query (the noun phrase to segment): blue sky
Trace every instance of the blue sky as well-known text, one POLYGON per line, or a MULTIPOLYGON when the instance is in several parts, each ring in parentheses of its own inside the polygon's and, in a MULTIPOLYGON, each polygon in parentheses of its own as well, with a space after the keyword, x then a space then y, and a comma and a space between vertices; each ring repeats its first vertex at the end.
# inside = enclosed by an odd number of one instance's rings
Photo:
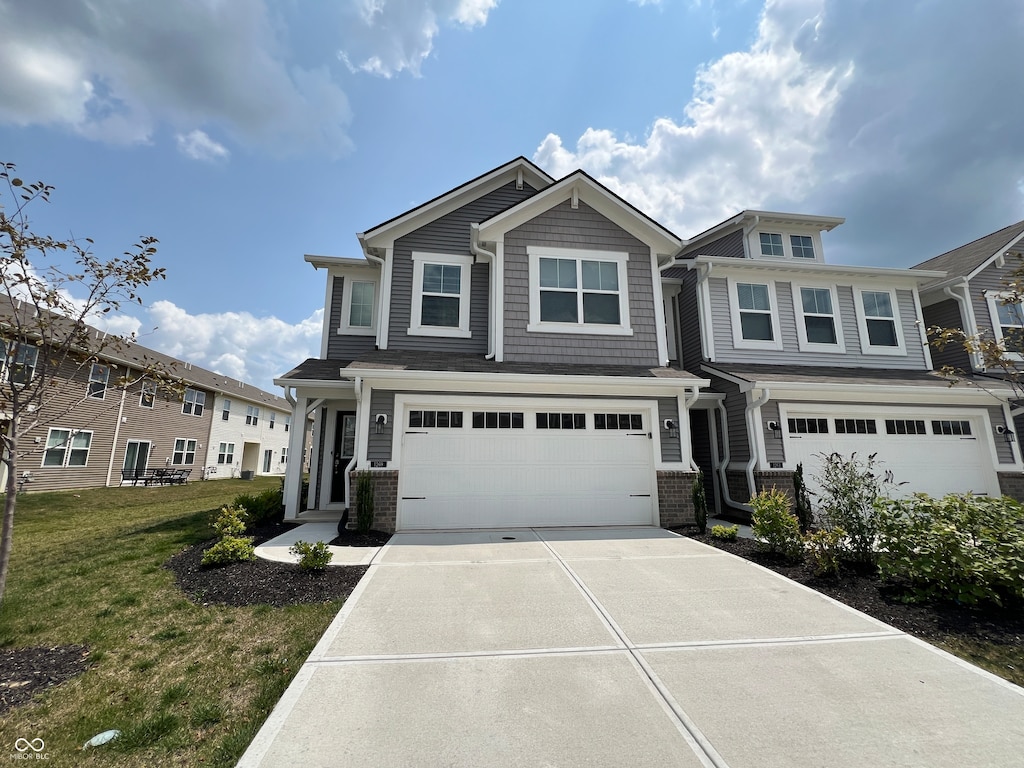
POLYGON ((1 0, 0 159, 17 163, 21 175, 57 186, 52 204, 35 213, 36 228, 58 236, 93 237, 98 252, 120 253, 142 235, 156 235, 169 277, 146 292, 146 306, 113 321, 114 330, 138 331, 141 343, 270 389, 272 378, 318 351, 325 279, 301 260, 304 253, 359 256, 356 234, 521 154, 557 177, 581 167, 684 238, 746 207, 842 216, 848 221, 826 237, 826 258, 834 262, 905 267, 1024 218, 1024 4, 1014 0, 971 3, 903 0, 697 0, 552 2, 548 0, 281 0, 191 0, 162 4, 122 0, 1 0))

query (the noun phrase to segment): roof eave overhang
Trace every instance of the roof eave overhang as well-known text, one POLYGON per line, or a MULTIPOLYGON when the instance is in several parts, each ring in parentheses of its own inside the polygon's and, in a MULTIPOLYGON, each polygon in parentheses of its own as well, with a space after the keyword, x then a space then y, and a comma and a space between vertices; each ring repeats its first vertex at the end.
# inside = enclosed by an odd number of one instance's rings
POLYGON ((850 265, 833 265, 816 262, 807 264, 784 261, 771 261, 764 259, 743 259, 719 256, 700 255, 682 260, 699 265, 714 265, 716 270, 773 271, 833 276, 837 277, 844 276, 866 279, 875 279, 896 280, 910 284, 921 285, 947 277, 947 272, 935 270, 900 269, 850 265))
POLYGON ((339 257, 304 254, 304 261, 310 264, 317 269, 327 269, 343 267, 367 268, 377 268, 377 265, 363 258, 339 257))
POLYGON ((798 214, 788 214, 777 212, 754 210, 745 210, 696 235, 685 243, 682 250, 691 250, 695 247, 753 223, 759 223, 807 226, 813 227, 821 231, 830 231, 845 222, 845 218, 798 214))

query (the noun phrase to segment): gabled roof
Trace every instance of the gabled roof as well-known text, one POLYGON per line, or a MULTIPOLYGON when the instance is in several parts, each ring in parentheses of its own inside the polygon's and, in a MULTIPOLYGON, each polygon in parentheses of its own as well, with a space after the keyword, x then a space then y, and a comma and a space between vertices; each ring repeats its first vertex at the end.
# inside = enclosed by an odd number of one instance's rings
POLYGON ((493 241, 505 233, 568 199, 581 200, 601 214, 652 248, 653 252, 669 255, 678 250, 682 242, 679 237, 606 187, 582 170, 576 170, 534 195, 474 226, 474 237, 485 242, 493 241))
POLYGON ((973 277, 991 261, 1003 255, 1015 245, 1017 250, 1024 248, 1024 221, 1020 221, 969 243, 915 265, 912 269, 933 269, 946 271, 951 276, 973 277))
POLYGON ((845 222, 845 218, 814 215, 766 211, 747 209, 698 234, 686 241, 681 252, 691 252, 701 244, 725 235, 731 231, 753 225, 768 224, 787 226, 813 227, 819 231, 830 231, 845 222))
POLYGON ((522 181, 535 189, 542 189, 552 184, 555 180, 526 158, 521 156, 512 161, 485 173, 430 200, 425 203, 356 235, 364 249, 382 247, 429 222, 454 211, 471 201, 512 181, 522 181))

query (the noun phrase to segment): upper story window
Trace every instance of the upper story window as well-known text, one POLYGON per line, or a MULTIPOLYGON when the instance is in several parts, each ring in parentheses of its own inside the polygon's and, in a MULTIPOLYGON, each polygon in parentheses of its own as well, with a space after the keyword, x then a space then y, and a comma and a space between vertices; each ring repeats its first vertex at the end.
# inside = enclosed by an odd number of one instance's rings
POLYGON ((1007 303, 1008 295, 1000 293, 987 293, 986 296, 992 321, 995 340, 1001 343, 1006 352, 1006 358, 1016 360, 1024 360, 1024 306, 1019 303, 1007 303))
POLYGON ((109 367, 105 365, 95 363, 91 365, 88 388, 88 397, 96 399, 105 399, 105 394, 109 377, 109 367))
POLYGON ((257 426, 260 413, 260 408, 253 406, 247 406, 246 415, 246 424, 248 425, 257 426))
POLYGON ((376 333, 376 305, 378 293, 378 282, 374 280, 366 280, 344 277, 342 304, 339 332, 350 335, 372 335, 376 333))
POLYGON ((276 418, 276 414, 274 411, 270 411, 269 414, 269 424, 268 422, 269 429, 274 429, 275 425, 276 418))
POLYGON ((289 433, 291 422, 291 415, 285 415, 284 420, 284 431, 289 433))
POLYGON ((772 257, 785 257, 782 235, 777 233, 760 233, 759 236, 762 255, 772 257))
POLYGON ((790 238, 793 258, 815 259, 815 253, 812 239, 810 236, 796 235, 791 235, 790 238))
POLYGON ((11 342, 6 349, 6 369, 4 376, 11 384, 18 385, 28 384, 34 376, 38 362, 38 348, 30 344, 18 342, 11 342))
POLYGON ((870 354, 906 355, 900 323, 900 319, 895 294, 890 290, 869 290, 858 290, 857 313, 860 326, 862 353, 870 354))
POLYGON ((441 254, 431 254, 414 252, 412 256, 413 262, 413 290, 409 334, 469 338, 470 282, 472 258, 468 256, 441 254))
POLYGON ((775 259, 792 259, 806 261, 817 261, 820 248, 815 234, 796 234, 780 232, 758 232, 756 242, 751 245, 757 257, 775 259))
POLYGON ((154 405, 157 386, 156 382, 150 381, 143 381, 141 387, 139 406, 145 408, 153 409, 154 405))
POLYGON ((187 388, 185 392, 182 413, 197 416, 202 416, 205 405, 205 392, 190 388, 187 388))
POLYGON ((630 335, 627 277, 628 253, 556 248, 529 247, 530 310, 528 331, 630 335))
POLYGON ((730 279, 731 304, 734 346, 742 348, 782 349, 781 340, 778 330, 779 326, 774 283, 756 283, 740 282, 730 279))
POLYGON ((797 330, 801 350, 808 350, 832 352, 844 352, 845 348, 839 316, 835 309, 837 304, 834 287, 820 287, 794 286, 794 303, 797 310, 797 330))
POLYGON ((222 420, 228 421, 230 416, 231 403, 230 399, 225 398, 222 402, 222 420))

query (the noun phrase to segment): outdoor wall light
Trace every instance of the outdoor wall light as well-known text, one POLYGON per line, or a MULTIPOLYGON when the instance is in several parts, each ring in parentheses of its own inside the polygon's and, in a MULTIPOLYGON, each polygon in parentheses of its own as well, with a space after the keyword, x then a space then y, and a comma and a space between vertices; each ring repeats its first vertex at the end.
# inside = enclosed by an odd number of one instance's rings
POLYGON ((1003 425, 997 425, 995 429, 996 433, 1003 436, 1007 443, 1011 443, 1014 441, 1015 433, 1005 426, 1003 425))
POLYGON ((767 422, 767 427, 773 434, 774 438, 781 438, 782 434, 781 427, 778 421, 772 421, 767 422))
POLYGON ((375 430, 377 434, 383 433, 385 427, 388 421, 388 415, 383 413, 379 413, 374 416, 375 426, 375 430))
POLYGON ((664 429, 669 432, 669 436, 674 438, 679 436, 679 431, 677 423, 671 419, 665 419, 663 423, 664 429))

